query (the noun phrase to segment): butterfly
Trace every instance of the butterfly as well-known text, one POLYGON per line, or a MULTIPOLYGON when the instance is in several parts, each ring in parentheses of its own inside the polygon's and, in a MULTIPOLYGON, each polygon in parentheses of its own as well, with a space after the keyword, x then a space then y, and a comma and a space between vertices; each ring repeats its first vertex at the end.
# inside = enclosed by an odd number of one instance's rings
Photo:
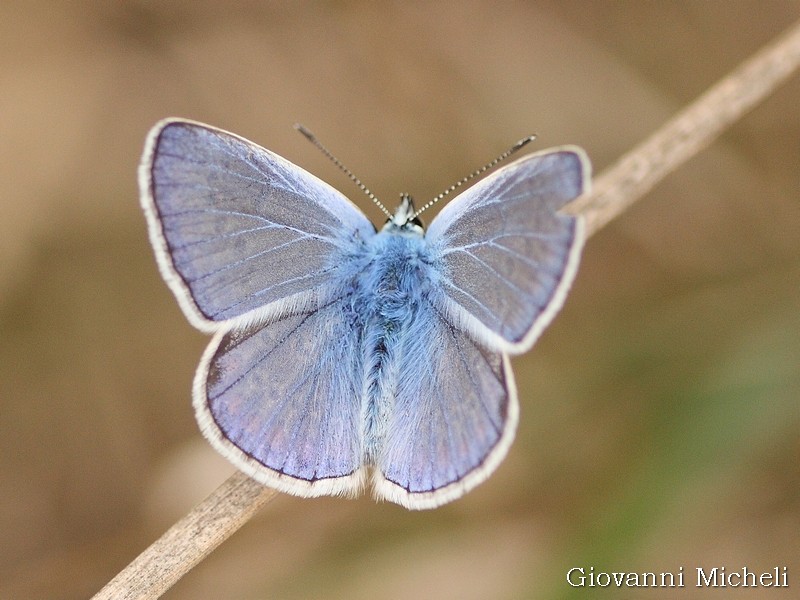
POLYGON ((141 200, 159 269, 192 326, 214 335, 201 359, 193 384, 193 403, 199 427, 212 446, 245 473, 265 485, 296 496, 355 495, 369 485, 374 496, 413 509, 433 508, 456 499, 486 479, 506 456, 518 423, 518 400, 509 358, 527 351, 560 308, 575 275, 584 239, 584 221, 560 209, 588 189, 590 164, 581 148, 566 146, 524 156, 479 181, 448 202, 425 231, 408 195, 379 231, 345 195, 289 161, 237 135, 193 121, 172 118, 161 121, 149 132, 139 170, 141 200))

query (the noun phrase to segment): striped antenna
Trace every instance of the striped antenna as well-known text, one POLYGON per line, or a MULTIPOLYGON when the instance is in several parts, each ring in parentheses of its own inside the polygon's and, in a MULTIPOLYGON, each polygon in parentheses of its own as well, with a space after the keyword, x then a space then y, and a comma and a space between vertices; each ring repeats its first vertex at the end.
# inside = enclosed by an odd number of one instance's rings
POLYGON ((454 191, 483 173, 492 168, 529 143, 536 139, 536 135, 532 135, 518 141, 512 147, 490 162, 460 180, 435 197, 415 212, 411 219, 416 218, 423 212, 454 191))
POLYGON ((387 217, 392 218, 392 214, 365 185, 345 166, 317 139, 315 135, 302 125, 298 123, 293 126, 313 144, 327 157, 371 199, 376 205, 387 217))

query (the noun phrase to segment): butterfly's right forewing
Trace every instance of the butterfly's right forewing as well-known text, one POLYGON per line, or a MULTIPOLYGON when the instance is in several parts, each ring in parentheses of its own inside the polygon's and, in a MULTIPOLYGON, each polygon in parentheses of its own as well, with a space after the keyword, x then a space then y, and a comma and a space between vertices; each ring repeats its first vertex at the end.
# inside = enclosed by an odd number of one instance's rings
POLYGON ((589 162, 582 150, 575 148, 561 148, 527 156, 499 170, 461 194, 446 206, 430 225, 427 238, 438 253, 442 270, 441 281, 445 299, 442 308, 454 323, 492 346, 514 354, 527 350, 562 305, 568 287, 574 278, 583 241, 582 220, 561 210, 566 204, 586 191, 589 185, 589 162))

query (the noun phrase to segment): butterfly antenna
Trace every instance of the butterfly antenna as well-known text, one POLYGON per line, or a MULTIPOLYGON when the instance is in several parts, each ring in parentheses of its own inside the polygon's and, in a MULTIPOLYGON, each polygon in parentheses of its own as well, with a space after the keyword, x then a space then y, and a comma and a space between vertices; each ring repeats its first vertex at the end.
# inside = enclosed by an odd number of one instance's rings
POLYGON ((417 210, 414 214, 412 218, 417 218, 420 214, 451 193, 462 186, 495 166, 522 148, 529 143, 536 139, 536 135, 532 135, 520 140, 509 149, 493 160, 455 183, 417 210))
POLYGON ((365 185, 317 139, 315 135, 301 124, 298 123, 293 126, 302 134, 324 154, 328 158, 372 200, 387 217, 392 218, 392 214, 365 185))

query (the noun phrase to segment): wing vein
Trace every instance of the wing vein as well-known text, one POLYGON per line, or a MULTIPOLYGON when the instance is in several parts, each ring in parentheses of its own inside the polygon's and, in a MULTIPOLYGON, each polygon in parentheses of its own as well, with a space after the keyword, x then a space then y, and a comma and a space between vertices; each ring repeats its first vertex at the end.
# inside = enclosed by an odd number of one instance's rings
MULTIPOLYGON (((476 382, 474 375, 467 361, 462 348, 458 343, 455 330, 448 322, 444 321, 443 315, 434 307, 438 316, 446 325, 456 348, 458 356, 464 371, 466 372, 472 386, 473 391, 478 399, 483 410, 496 432, 501 433, 499 426, 495 423, 488 406, 479 391, 479 387, 476 382)), ((489 368, 490 373, 494 373, 483 352, 479 352, 484 362, 489 368)))

